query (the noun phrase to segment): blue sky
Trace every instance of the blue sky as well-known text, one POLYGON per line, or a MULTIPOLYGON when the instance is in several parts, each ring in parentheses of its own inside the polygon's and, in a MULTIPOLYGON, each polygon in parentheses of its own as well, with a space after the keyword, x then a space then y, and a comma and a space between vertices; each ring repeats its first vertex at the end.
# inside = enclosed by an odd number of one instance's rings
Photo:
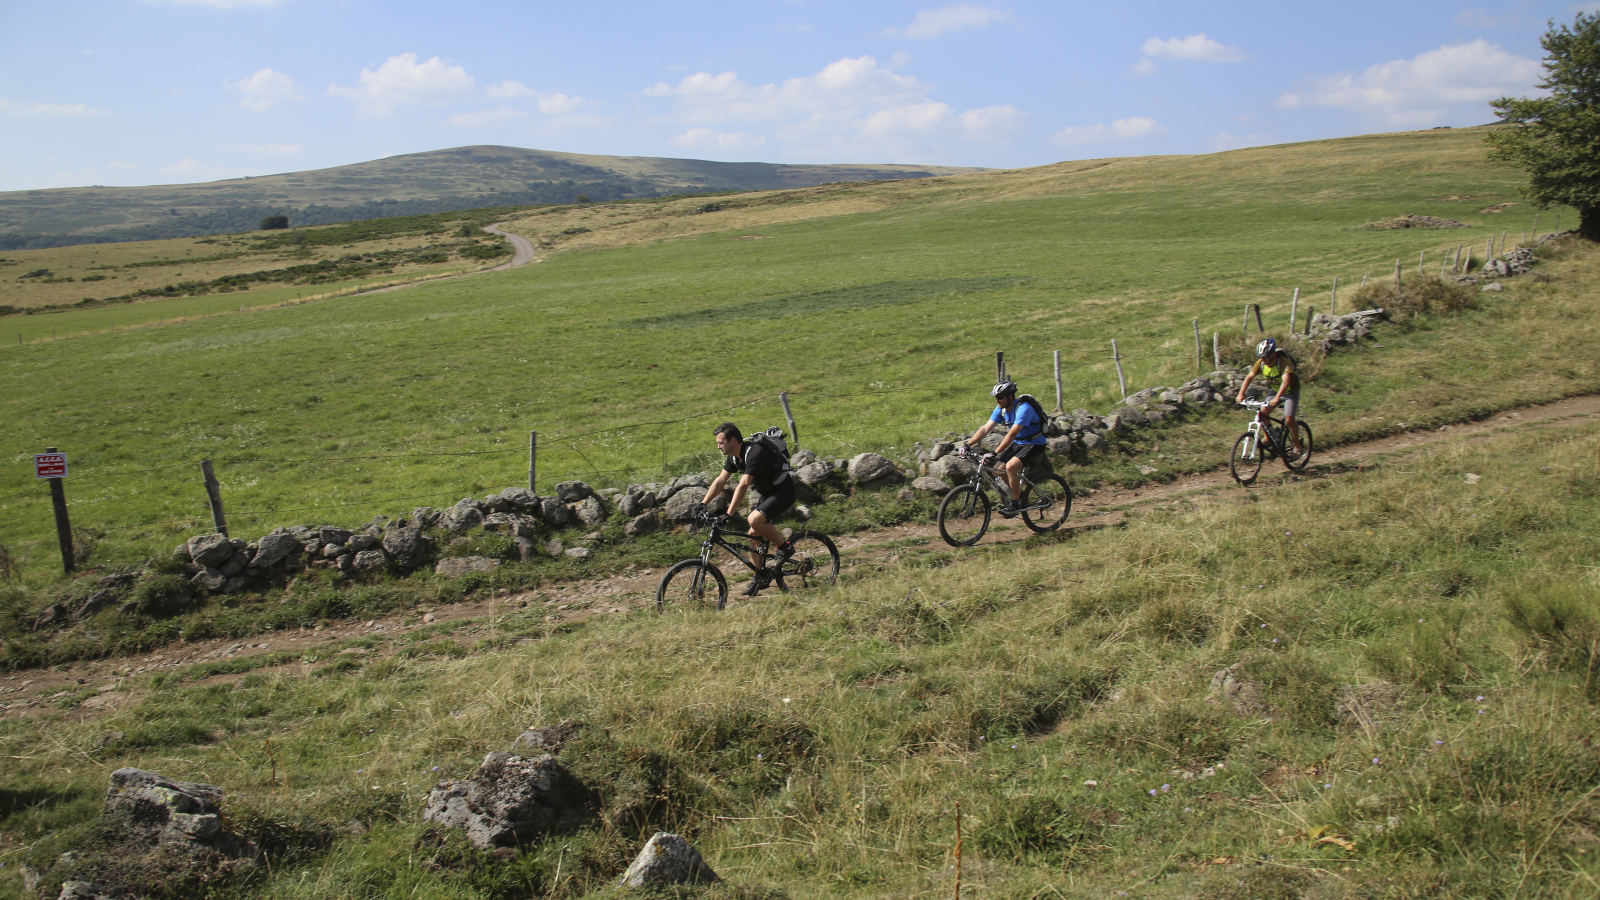
POLYGON ((452 4, 358 0, 83 0, 59 4, 0 0, 0 190, 69 186, 179 183, 327 167, 398 154, 475 144, 497 144, 584 153, 803 163, 912 163, 1012 167, 1112 156, 1203 153, 1244 146, 1489 121, 1492 97, 1532 92, 1540 76, 1538 39, 1551 19, 1566 22, 1600 2, 1368 2, 1313 4, 1273 2, 842 2, 838 0, 657 0, 637 3, 456 0, 452 4))

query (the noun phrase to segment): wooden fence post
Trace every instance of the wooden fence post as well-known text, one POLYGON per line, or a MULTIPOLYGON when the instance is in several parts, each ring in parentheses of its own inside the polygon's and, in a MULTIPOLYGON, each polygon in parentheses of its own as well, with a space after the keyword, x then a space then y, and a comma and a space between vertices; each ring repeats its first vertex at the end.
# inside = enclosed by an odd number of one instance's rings
POLYGON ((1248 329, 1250 314, 1250 304, 1246 303, 1244 310, 1244 315, 1241 328, 1242 334, 1248 335, 1248 329))
POLYGON ((1116 339, 1112 339, 1113 358, 1116 368, 1122 398, 1125 400, 1127 396, 1126 384, 1124 375, 1117 346, 1116 339))
POLYGON ((528 471, 528 483, 530 492, 536 493, 536 465, 537 443, 537 431, 530 431, 529 444, 528 471))
POLYGON ((1308 312, 1304 332, 1306 336, 1310 336, 1313 321, 1315 313, 1314 306, 1308 306, 1308 312))
POLYGON ((791 453, 799 449, 799 441, 797 428, 790 404, 787 391, 779 392, 779 400, 784 412, 789 431, 791 446, 791 453))
POLYGON ((1291 311, 1289 319, 1289 333, 1293 334, 1295 331, 1295 326, 1297 319, 1297 311, 1299 290, 1297 286, 1294 291, 1291 303, 1291 311))
POLYGON ((1539 235, 1538 232, 1538 225, 1539 213, 1536 212, 1536 215, 1533 223, 1532 230, 1534 240, 1537 241, 1539 235))
POLYGON ((1057 401, 1055 411, 1058 412, 1063 412, 1063 397, 1061 369, 1061 351, 1056 350, 1053 354, 1054 381, 1057 401))
POLYGON ((1505 241, 1509 230, 1503 230, 1500 240, 1499 246, 1501 255, 1505 255, 1505 241))
POLYGON ((202 460, 201 467, 216 532, 228 538, 228 532, 220 489, 220 485, 214 474, 212 460, 202 460))
MULTIPOLYGON (((75 558, 70 522, 64 492, 63 480, 60 476, 48 478, 55 518, 59 544, 63 562, 64 573, 71 576, 75 571, 75 558)), ((47 447, 44 452, 51 454, 59 452, 57 447, 47 447)))
POLYGON ((1253 304, 1255 317, 1258 329, 1258 333, 1264 333, 1264 326, 1262 318, 1261 307, 1259 303, 1253 304))
POLYGON ((1196 368, 1197 376, 1203 370, 1203 346, 1201 340, 1201 336, 1198 327, 1198 318, 1193 319, 1193 326, 1196 350, 1196 368))
POLYGON ((1220 337, 1218 332, 1213 332, 1213 348, 1214 370, 1221 370, 1220 359, 1220 337))
POLYGON ((1424 275, 1424 266, 1425 250, 1419 251, 1419 276, 1424 275))
POLYGON ((1332 287, 1330 305, 1330 315, 1336 315, 1337 303, 1338 278, 1334 276, 1332 287))
POLYGON ((996 384, 1006 381, 1004 357, 1003 351, 996 351, 996 384))
POLYGON ((1396 293, 1399 293, 1402 287, 1401 261, 1396 258, 1394 273, 1394 286, 1396 293))

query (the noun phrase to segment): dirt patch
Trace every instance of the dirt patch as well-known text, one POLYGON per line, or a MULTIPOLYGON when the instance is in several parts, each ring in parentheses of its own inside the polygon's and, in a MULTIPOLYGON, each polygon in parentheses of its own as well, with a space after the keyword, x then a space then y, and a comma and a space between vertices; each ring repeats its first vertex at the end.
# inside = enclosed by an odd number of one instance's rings
POLYGON ((1484 208, 1479 210, 1480 213, 1487 214, 1496 214, 1504 211, 1519 204, 1519 201, 1508 201, 1484 208))
POLYGON ((1386 218, 1380 221, 1365 224, 1363 228, 1371 230, 1386 230, 1420 228, 1428 229, 1447 228, 1466 228, 1471 226, 1456 220, 1437 217, 1408 214, 1403 216, 1386 218))

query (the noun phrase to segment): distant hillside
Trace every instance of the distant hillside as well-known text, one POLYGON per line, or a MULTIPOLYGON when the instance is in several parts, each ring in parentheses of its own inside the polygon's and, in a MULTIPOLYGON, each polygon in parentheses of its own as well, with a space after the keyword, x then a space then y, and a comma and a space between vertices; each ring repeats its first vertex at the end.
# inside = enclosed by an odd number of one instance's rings
POLYGON ((296 226, 489 207, 573 203, 582 195, 593 202, 700 192, 739 191, 800 187, 835 182, 929 177, 983 171, 972 168, 894 165, 788 165, 642 157, 595 156, 496 146, 474 146, 399 156, 334 168, 188 185, 65 188, 0 193, 0 250, 34 249, 75 244, 164 239, 253 230, 264 216, 283 214, 296 226))

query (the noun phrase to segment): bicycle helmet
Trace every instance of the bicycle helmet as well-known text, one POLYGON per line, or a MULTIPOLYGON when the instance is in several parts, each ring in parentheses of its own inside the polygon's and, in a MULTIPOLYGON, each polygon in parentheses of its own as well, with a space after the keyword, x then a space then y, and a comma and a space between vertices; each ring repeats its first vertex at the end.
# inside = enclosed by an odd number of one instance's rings
POLYGON ((991 396, 996 399, 1009 394, 1015 394, 1018 387, 1016 383, 1008 379, 995 384, 991 392, 991 396))
POLYGON ((1256 346, 1256 357, 1263 358, 1277 349, 1276 341, 1271 338, 1265 338, 1256 346))

